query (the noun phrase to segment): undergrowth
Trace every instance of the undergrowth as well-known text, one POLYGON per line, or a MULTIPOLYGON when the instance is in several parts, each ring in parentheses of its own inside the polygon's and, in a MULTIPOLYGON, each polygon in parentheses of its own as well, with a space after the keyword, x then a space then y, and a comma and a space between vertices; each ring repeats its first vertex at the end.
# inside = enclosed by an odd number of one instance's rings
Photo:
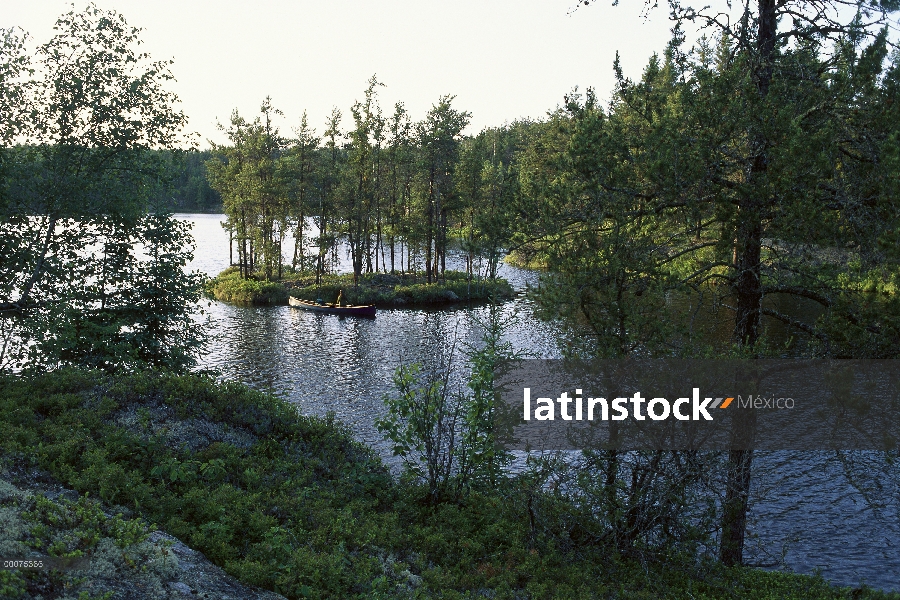
POLYGON ((204 288, 207 295, 221 301, 243 304, 286 304, 289 294, 301 299, 312 301, 320 299, 328 303, 335 302, 339 293, 343 292, 342 300, 346 304, 391 307, 407 305, 442 304, 461 302, 480 302, 492 299, 507 299, 513 297, 513 291, 507 280, 471 279, 463 272, 448 271, 438 280, 428 283, 423 273, 398 275, 375 273, 362 275, 355 286, 352 274, 334 274, 324 275, 317 286, 314 274, 285 272, 282 280, 266 282, 258 278, 242 279, 236 267, 230 267, 216 277, 207 281, 204 288))
POLYGON ((230 267, 214 278, 207 280, 204 286, 204 290, 207 295, 221 301, 242 304, 257 304, 266 305, 283 304, 287 302, 288 293, 284 285, 278 282, 261 280, 257 278, 245 279, 241 277, 237 267, 230 267))
MULTIPOLYGON (((78 491, 111 506, 121 505, 195 548, 243 582, 281 593, 290 598, 835 598, 898 598, 874 592, 833 588, 820 578, 742 568, 728 568, 675 552, 624 556, 601 541, 579 538, 571 528, 565 501, 516 477, 505 477, 492 489, 475 490, 454 502, 430 503, 426 488, 406 480, 395 480, 374 453, 353 440, 346 429, 332 420, 301 416, 291 404, 233 383, 218 384, 209 378, 145 373, 113 377, 90 371, 64 370, 40 376, 0 377, 0 447, 5 457, 24 457, 78 491), (539 507, 540 520, 529 519, 539 507)), ((82 541, 36 529, 43 552, 97 552, 91 541, 104 536, 127 545, 140 542, 144 529, 125 518, 100 519, 89 499, 57 508, 37 499, 29 513, 39 522, 71 521, 82 541)), ((3 585, 16 586, 21 573, 9 571, 3 585)))

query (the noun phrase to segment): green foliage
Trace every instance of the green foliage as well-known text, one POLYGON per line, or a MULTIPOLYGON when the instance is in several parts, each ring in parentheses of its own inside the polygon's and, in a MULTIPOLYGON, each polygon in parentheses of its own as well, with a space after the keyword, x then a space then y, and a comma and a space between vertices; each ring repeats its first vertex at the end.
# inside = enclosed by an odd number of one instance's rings
POLYGON ((430 501, 436 503, 452 495, 456 464, 460 417, 463 410, 463 400, 454 394, 449 386, 450 368, 444 365, 442 372, 436 370, 423 374, 420 365, 400 366, 394 375, 393 383, 397 391, 396 395, 386 396, 384 401, 388 411, 385 417, 376 421, 376 425, 386 438, 392 442, 394 455, 401 457, 408 473, 426 484, 430 501))
POLYGON ((43 338, 32 348, 29 360, 30 367, 54 367, 58 365, 83 365, 112 371, 142 368, 163 368, 180 371, 195 365, 195 352, 203 343, 199 325, 193 320, 194 304, 199 298, 202 277, 197 273, 187 273, 183 270, 192 255, 189 225, 166 214, 141 215, 134 223, 113 224, 108 217, 100 228, 107 230, 103 254, 85 261, 80 271, 82 279, 60 297, 61 306, 32 310, 32 316, 43 330, 43 338), (143 247, 143 257, 137 252, 137 247, 143 247))
POLYGON ((515 314, 504 319, 498 304, 491 302, 487 320, 477 322, 482 329, 481 347, 470 346, 466 348, 469 371, 466 384, 470 391, 464 407, 459 458, 462 485, 492 489, 506 475, 504 471, 512 456, 501 447, 501 439, 508 438, 511 433, 503 423, 508 423, 505 404, 500 399, 501 388, 495 382, 496 377, 506 374, 513 363, 529 356, 528 351, 514 351, 512 343, 502 338, 515 320, 515 314))
POLYGON ((494 385, 494 376, 511 361, 522 357, 522 353, 513 351, 510 343, 502 340, 503 331, 509 325, 501 318, 498 305, 491 303, 488 321, 483 324, 482 348, 468 348, 468 394, 451 388, 453 348, 446 364, 433 366, 425 372, 419 364, 399 366, 394 376, 395 395, 385 396, 387 415, 376 421, 376 426, 393 445, 393 453, 403 460, 407 475, 425 483, 430 503, 434 504, 463 496, 472 488, 491 488, 504 478, 503 469, 511 457, 500 447, 496 430, 500 408, 494 385))
POLYGON ((527 255, 518 251, 513 251, 506 255, 504 259, 505 263, 519 268, 535 270, 546 269, 547 265, 545 259, 535 254, 529 254, 527 255))
POLYGON ((513 291, 507 280, 472 280, 465 272, 445 271, 443 280, 428 284, 424 273, 398 275, 378 274, 368 274, 360 277, 358 287, 353 287, 352 275, 329 275, 323 278, 321 285, 316 285, 306 277, 297 280, 290 293, 298 298, 315 301, 319 297, 328 302, 335 299, 339 291, 343 291, 345 302, 352 304, 373 304, 386 307, 422 304, 435 304, 505 299, 513 297, 513 291))
POLYGON ((278 262, 286 232, 290 231, 295 239, 290 265, 293 270, 315 269, 318 278, 336 269, 338 241, 346 242, 356 283, 364 274, 424 271, 426 284, 444 278, 451 233, 460 235, 467 254, 467 273, 473 278, 495 279, 497 266, 516 235, 518 180, 516 157, 537 126, 526 121, 498 130, 485 130, 472 145, 461 135, 472 115, 453 107, 454 96, 442 96, 420 122, 414 124, 402 103, 397 103, 391 116, 385 118, 378 101, 378 88, 384 85, 372 76, 361 99, 351 106, 352 128, 341 131, 342 112, 334 108, 320 138, 309 125, 304 114, 294 140, 282 139, 269 120, 277 112, 267 99, 262 108, 263 117, 250 122, 235 112, 228 130, 229 146, 215 146, 212 157, 206 164, 211 186, 221 193, 242 274, 246 279, 261 273, 265 279, 281 278, 282 268, 278 262), (310 218, 317 225, 315 237, 307 233, 310 218))
MULTIPOLYGON (((897 65, 887 66, 887 31, 864 26, 859 16, 847 24, 805 11, 804 3, 763 1, 744 4, 744 19, 736 31, 724 25, 716 12, 671 2, 671 15, 678 23, 663 57, 653 55, 638 81, 625 78, 617 58, 614 67, 618 85, 608 109, 601 108, 593 91, 571 94, 525 162, 521 178, 526 195, 539 200, 531 214, 532 251, 545 260, 548 270, 534 295, 544 316, 562 319, 564 353, 599 357, 729 355, 757 358, 786 350, 770 339, 765 320, 781 323, 804 341, 790 351, 804 357, 895 358, 900 352, 898 303, 875 297, 868 290, 889 289, 899 263, 890 247, 900 223, 896 209, 894 147, 898 121, 884 118, 897 112, 891 81, 897 65), (720 29, 716 54, 706 38, 686 51, 680 24, 697 21, 720 29), (728 311, 723 332, 695 327, 696 315, 728 311), (798 317, 788 312, 800 301, 819 305, 798 317)), ((631 549, 634 527, 646 515, 659 524, 666 520, 652 508, 668 497, 675 514, 684 504, 682 483, 700 475, 662 466, 686 457, 641 456, 641 473, 654 480, 654 486, 636 486, 636 471, 623 472, 616 454, 588 458, 605 474, 604 490, 588 491, 600 513, 607 513, 610 530, 631 549)), ((735 449, 729 454, 720 529, 720 558, 727 564, 741 563, 752 454, 735 449)), ((884 24, 895 4, 873 7, 874 24, 884 24)))
POLYGON ((394 288, 395 297, 401 299, 404 303, 419 304, 475 300, 505 299, 513 297, 513 291, 510 285, 504 279, 475 281, 452 280, 430 284, 425 283, 405 285, 399 285, 394 288))
MULTIPOLYGON (((376 540, 388 538, 394 518, 384 510, 393 493, 390 477, 369 452, 350 440, 346 431, 329 422, 301 417, 287 404, 236 385, 217 386, 211 381, 193 377, 178 377, 144 374, 111 381, 99 374, 64 371, 39 379, 4 379, 0 385, 0 428, 9 435, 2 444, 4 454, 33 450, 39 464, 78 489, 95 491, 104 500, 138 508, 149 518, 249 583, 283 591, 295 598, 303 585, 326 596, 340 595, 375 578, 377 562, 367 556, 376 540), (201 421, 218 424, 199 428, 181 438, 176 432, 201 421), (275 531, 282 531, 292 546, 273 544, 275 531), (34 411, 53 418, 21 418, 34 411)), ((118 528, 118 536, 124 540, 129 531, 118 528)))
MULTIPOLYGON (((117 562, 114 572, 75 573, 93 583, 128 577, 150 562, 144 585, 165 578, 162 550, 145 547, 147 530, 138 520, 106 515, 94 498, 131 507, 244 581, 295 598, 393 598, 472 597, 489 594, 499 598, 615 596, 625 598, 687 597, 808 598, 890 597, 866 591, 838 590, 815 578, 704 563, 675 551, 647 552, 638 559, 620 556, 612 546, 592 540, 572 518, 578 509, 533 475, 497 477, 503 458, 490 453, 479 400, 465 414, 481 437, 470 438, 475 477, 454 502, 431 503, 427 486, 394 481, 372 453, 352 440, 348 431, 332 421, 301 417, 291 405, 236 384, 217 384, 203 377, 143 373, 112 377, 98 372, 64 369, 41 377, 0 377, 0 450, 6 462, 17 461, 28 471, 43 467, 67 484, 92 495, 72 501, 36 500, 26 507, 30 520, 0 533, 0 541, 15 529, 20 540, 34 539, 42 551, 87 552, 117 562)), ((491 356, 503 354, 502 342, 492 351, 490 342, 473 361, 471 394, 486 389, 491 356)), ((0 572, 0 588, 7 597, 27 597, 30 573, 0 572)), ((0 511, 10 506, 11 496, 0 484, 0 511)))
POLYGON ((104 537, 111 538, 118 547, 123 549, 137 544, 146 540, 148 534, 146 525, 137 519, 126 520, 120 513, 110 518, 101 509, 98 502, 90 499, 88 495, 84 495, 74 502, 64 499, 59 502, 52 501, 43 496, 36 496, 34 509, 24 514, 26 521, 32 523, 30 545, 46 555, 64 557, 83 556, 104 537))
POLYGON ((321 284, 315 285, 315 275, 307 273, 290 273, 290 267, 281 282, 268 282, 255 278, 246 279, 241 277, 237 267, 229 267, 218 276, 205 282, 204 289, 207 295, 221 301, 251 304, 285 304, 289 295, 314 302, 319 299, 332 303, 342 291, 344 304, 361 305, 375 305, 386 308, 409 305, 488 301, 510 298, 515 294, 508 282, 502 279, 486 280, 472 280, 464 273, 446 270, 444 280, 429 284, 425 282, 424 274, 411 275, 366 274, 359 278, 358 285, 354 286, 352 274, 328 275, 321 278, 321 284))
POLYGON ((185 151, 159 151, 167 158, 168 184, 164 189, 158 190, 152 204, 166 207, 173 212, 192 213, 215 213, 222 212, 222 202, 220 194, 210 187, 205 163, 212 158, 211 150, 199 151, 192 149, 185 151))
POLYGON ((424 224, 420 234, 424 239, 424 257, 426 276, 429 283, 445 270, 445 261, 448 244, 448 215, 456 206, 454 178, 459 156, 461 133, 471 120, 471 113, 457 110, 451 106, 455 96, 445 95, 430 109, 424 120, 417 125, 416 132, 420 148, 420 165, 423 188, 422 193, 424 224))
POLYGON ((182 270, 190 256, 188 229, 160 208, 144 215, 154 193, 167 179, 166 157, 157 149, 172 149, 180 143, 185 116, 174 109, 178 97, 164 89, 172 79, 168 61, 154 61, 137 50, 140 30, 129 26, 120 14, 90 6, 82 12, 71 12, 58 19, 54 36, 29 59, 13 37, 4 34, 4 72, 4 98, 18 97, 26 110, 13 113, 0 124, 0 191, 0 335, 0 368, 50 368, 62 364, 81 364, 110 369, 130 369, 148 365, 180 369, 189 366, 200 339, 187 307, 197 299, 199 278, 182 270), (13 136, 18 145, 10 147, 13 136))
POLYGON ((207 281, 204 286, 206 294, 220 301, 249 304, 286 304, 288 296, 288 291, 283 284, 277 282, 263 281, 253 278, 246 278, 242 277, 237 267, 231 267, 217 276, 207 281))
POLYGON ((763 320, 780 321, 805 342, 796 349, 809 355, 887 357, 898 350, 890 328, 876 333, 857 314, 871 299, 862 291, 892 291, 897 262, 888 239, 897 226, 891 184, 897 177, 888 160, 896 124, 883 118, 897 109, 888 101, 891 72, 883 35, 876 35, 868 46, 850 35, 836 45, 837 64, 824 62, 815 43, 779 49, 771 59, 779 64, 764 95, 757 88, 759 79, 750 76, 759 65, 732 47, 735 40, 722 36, 717 60, 705 40, 686 54, 677 35, 663 57, 652 57, 639 81, 626 79, 619 69, 615 101, 604 112, 592 92, 569 95, 565 112, 554 115, 534 149, 526 149, 521 177, 526 196, 543 200, 532 213, 530 253, 539 256, 550 271, 536 296, 547 316, 561 316, 569 326, 565 344, 574 352, 589 350, 610 357, 633 352, 692 355, 711 343, 727 353, 731 344, 751 341, 755 353, 767 352, 763 320), (731 336, 697 329, 691 311, 713 312, 727 307, 734 329, 731 336), (870 336, 871 348, 843 346, 844 336, 832 334, 838 321, 860 338, 870 336), (785 312, 782 301, 816 302, 822 309, 800 318, 785 312))
POLYGON ((111 598, 123 585, 142 590, 146 598, 163 598, 162 581, 171 578, 173 562, 164 545, 151 543, 147 538, 153 528, 140 519, 126 518, 121 513, 110 516, 102 508, 99 502, 85 494, 73 500, 63 497, 55 498, 20 490, 4 480, 0 480, 0 511, 5 526, 0 539, 6 557, 15 556, 23 559, 53 557, 70 563, 69 570, 4 571, 0 579, 0 591, 4 598, 29 597, 71 597, 74 592, 81 598, 111 598))
MULTIPOLYGON (((27 94, 22 76, 30 69, 30 59, 25 52, 25 33, 15 28, 1 28, 0 33, 0 114, 5 115, 5 122, 0 131, 0 146, 4 147, 11 142, 28 127, 24 111, 25 106, 23 101, 27 94)), ((4 198, 0 194, 0 206, 4 206, 4 198)), ((0 169, 3 169, 3 161, 0 161, 0 169)))
POLYGON ((375 203, 378 182, 377 175, 372 177, 372 173, 377 171, 381 153, 385 124, 377 99, 377 88, 384 85, 373 76, 369 79, 364 102, 356 101, 350 109, 354 122, 354 128, 348 132, 349 143, 346 147, 346 165, 344 169, 336 204, 341 223, 340 227, 347 237, 355 283, 363 271, 364 263, 367 257, 371 260, 371 251, 366 248, 371 246, 371 232, 369 224, 371 208, 375 203))
POLYGON ((518 121, 507 126, 485 129, 476 136, 463 140, 455 181, 460 207, 458 236, 462 241, 462 248, 468 252, 468 266, 470 271, 477 269, 477 258, 484 258, 483 273, 488 278, 495 278, 498 265, 505 252, 516 245, 522 233, 519 222, 524 206, 521 176, 522 157, 526 150, 534 145, 543 124, 527 121, 518 121))
POLYGON ((281 267, 281 238, 288 227, 287 219, 290 208, 286 178, 287 161, 284 155, 285 141, 271 122, 273 115, 282 113, 271 105, 271 98, 267 97, 260 109, 265 118, 264 122, 258 117, 252 122, 245 121, 235 109, 228 129, 220 125, 229 137, 232 146, 212 146, 213 158, 205 163, 211 187, 221 195, 227 219, 225 225, 237 243, 241 276, 248 278, 259 270, 268 282, 281 267))

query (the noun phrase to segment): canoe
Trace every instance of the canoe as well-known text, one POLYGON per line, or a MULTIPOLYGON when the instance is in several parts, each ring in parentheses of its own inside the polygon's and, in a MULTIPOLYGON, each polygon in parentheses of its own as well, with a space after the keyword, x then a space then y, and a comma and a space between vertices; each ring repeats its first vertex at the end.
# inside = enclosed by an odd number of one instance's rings
POLYGON ((291 296, 289 299, 289 305, 301 309, 329 314, 359 316, 374 317, 376 314, 376 307, 372 305, 344 306, 337 306, 333 304, 320 304, 313 302, 302 300, 291 296))

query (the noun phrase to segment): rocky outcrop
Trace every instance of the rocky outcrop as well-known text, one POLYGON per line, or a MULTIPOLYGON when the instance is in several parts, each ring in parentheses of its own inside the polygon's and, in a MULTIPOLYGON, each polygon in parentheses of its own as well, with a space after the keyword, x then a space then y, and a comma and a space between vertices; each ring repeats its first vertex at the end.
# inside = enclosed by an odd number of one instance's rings
POLYGON ((36 559, 48 556, 47 546, 64 547, 68 554, 83 553, 87 560, 70 570, 6 571, 6 578, 0 586, 10 597, 75 598, 83 591, 96 598, 111 592, 113 598, 127 600, 196 599, 237 600, 283 600, 279 594, 246 586, 208 560, 203 554, 190 548, 174 537, 162 531, 151 531, 144 522, 131 516, 131 511, 121 507, 108 507, 61 485, 45 472, 10 465, 9 457, 5 457, 6 468, 0 480, 0 555, 4 558, 36 559))

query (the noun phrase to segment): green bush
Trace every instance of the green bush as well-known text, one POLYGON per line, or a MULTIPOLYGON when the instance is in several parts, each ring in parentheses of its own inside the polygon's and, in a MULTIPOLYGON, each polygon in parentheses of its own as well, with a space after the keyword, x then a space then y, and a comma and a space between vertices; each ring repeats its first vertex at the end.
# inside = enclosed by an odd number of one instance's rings
POLYGON ((390 307, 407 305, 440 304, 463 302, 478 302, 511 298, 515 294, 508 282, 502 279, 492 280, 470 280, 465 272, 447 271, 441 280, 426 284, 424 274, 391 275, 387 274, 369 274, 361 276, 358 285, 354 287, 352 274, 334 275, 325 276, 318 287, 312 280, 299 279, 291 290, 291 295, 304 300, 314 301, 320 298, 326 302, 335 302, 339 291, 343 292, 344 302, 348 304, 373 304, 380 307, 390 307))
POLYGON ((483 349, 468 348, 466 352, 469 372, 467 392, 451 389, 452 353, 445 364, 424 370, 420 364, 402 365, 395 371, 393 380, 396 393, 384 396, 387 414, 376 421, 376 427, 392 444, 393 454, 403 461, 406 476, 422 483, 427 487, 429 503, 436 504, 449 499, 457 500, 474 489, 494 488, 499 480, 505 478, 503 471, 512 456, 498 447, 496 408, 495 374, 511 361, 523 358, 526 353, 513 350, 511 343, 502 339, 512 320, 502 318, 497 304, 491 304, 487 321, 481 323, 483 349))
POLYGON ((260 281, 254 278, 247 279, 241 278, 237 268, 231 266, 216 277, 209 280, 205 283, 204 290, 207 295, 217 300, 242 304, 254 304, 269 305, 286 304, 288 296, 288 292, 284 285, 278 282, 266 281, 260 281))
POLYGON ((355 305, 375 305, 381 307, 391 307, 403 305, 440 304, 508 299, 514 295, 512 287, 504 279, 490 280, 470 280, 465 272, 447 271, 441 280, 426 284, 423 273, 396 275, 379 273, 362 275, 355 286, 352 274, 332 274, 324 275, 317 286, 314 273, 285 271, 283 279, 278 282, 260 281, 258 277, 247 279, 241 278, 237 267, 229 267, 216 277, 207 281, 203 290, 208 296, 217 300, 242 304, 254 304, 273 305, 287 303, 288 295, 310 301, 321 299, 327 303, 335 302, 339 293, 343 291, 343 303, 355 305))
POLYGON ((895 269, 883 266, 878 267, 867 270, 863 270, 858 261, 856 261, 848 265, 850 272, 839 272, 836 276, 837 287, 844 290, 872 293, 878 293, 886 295, 896 295, 900 286, 900 273, 895 269))

